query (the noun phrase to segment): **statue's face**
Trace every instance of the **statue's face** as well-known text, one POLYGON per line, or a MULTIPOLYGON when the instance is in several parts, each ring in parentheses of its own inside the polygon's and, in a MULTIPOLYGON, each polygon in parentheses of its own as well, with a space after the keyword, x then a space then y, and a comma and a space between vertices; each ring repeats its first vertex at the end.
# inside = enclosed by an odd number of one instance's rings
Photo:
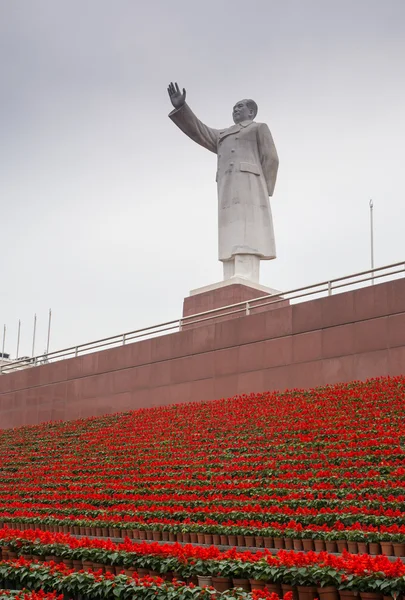
POLYGON ((249 108, 246 100, 242 100, 237 102, 233 108, 233 119, 235 124, 248 120, 253 120, 253 109, 249 108))

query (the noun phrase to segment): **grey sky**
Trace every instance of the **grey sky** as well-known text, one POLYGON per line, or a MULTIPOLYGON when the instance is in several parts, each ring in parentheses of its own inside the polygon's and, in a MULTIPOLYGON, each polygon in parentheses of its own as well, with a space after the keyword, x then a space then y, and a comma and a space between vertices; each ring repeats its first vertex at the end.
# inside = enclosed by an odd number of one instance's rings
POLYGON ((33 312, 39 313, 37 352, 45 348, 47 309, 53 307, 54 321, 51 350, 178 317, 188 290, 221 280, 222 270, 217 258, 216 157, 190 141, 166 117, 171 108, 166 88, 172 78, 187 89, 187 100, 199 117, 212 127, 230 126, 232 105, 240 98, 253 97, 260 107, 257 120, 269 123, 279 153, 280 171, 272 203, 278 258, 262 264, 261 283, 284 290, 369 268, 368 199, 375 199, 376 266, 405 259, 404 227, 405 53, 405 0, 249 0, 149 0, 0 0, 0 229, 2 256, 0 275, 0 322, 9 325, 8 351, 14 355, 17 320, 23 319, 22 353, 29 353, 33 312))

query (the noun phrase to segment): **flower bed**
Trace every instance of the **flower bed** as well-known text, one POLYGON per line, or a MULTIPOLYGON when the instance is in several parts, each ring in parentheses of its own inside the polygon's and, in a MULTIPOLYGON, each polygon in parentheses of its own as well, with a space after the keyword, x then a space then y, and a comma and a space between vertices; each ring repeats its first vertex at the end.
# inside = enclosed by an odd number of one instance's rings
POLYGON ((168 557, 159 559, 164 574, 152 571, 149 575, 140 574, 138 570, 120 567, 121 573, 115 573, 89 567, 85 570, 80 568, 72 569, 69 565, 52 561, 38 562, 21 558, 0 562, 0 586, 15 588, 22 585, 33 590, 56 591, 68 596, 113 597, 136 597, 150 598, 150 590, 161 598, 196 598, 208 600, 212 592, 225 593, 229 596, 256 600, 261 597, 259 593, 281 595, 287 590, 300 600, 305 600, 305 594, 312 594, 311 599, 318 598, 322 599, 326 591, 338 600, 348 595, 362 595, 362 600, 367 600, 367 594, 372 593, 394 599, 405 593, 405 565, 399 558, 394 562, 383 556, 375 557, 345 554, 339 557, 322 553, 298 553, 281 551, 276 556, 260 552, 254 555, 248 553, 240 554, 235 551, 233 556, 213 558, 202 558, 193 553, 182 563, 168 562, 168 557), (188 583, 178 580, 173 572, 167 578, 169 564, 172 569, 176 563, 188 576, 188 583), (199 588, 189 580, 198 575, 199 588), (247 595, 252 588, 252 596, 247 595))
POLYGON ((119 536, 200 543, 338 551, 345 550, 405 556, 405 454, 402 430, 405 414, 405 376, 326 387, 309 391, 257 394, 203 403, 175 405, 65 423, 52 423, 0 432, 0 522, 15 526, 90 535, 119 536))
MULTIPOLYGON (((136 572, 129 577, 123 573, 117 576, 109 573, 76 571, 70 569, 63 564, 32 562, 21 558, 15 561, 8 561, 0 562, 0 585, 14 587, 23 586, 29 590, 24 589, 19 595, 15 591, 8 595, 16 597, 20 600, 53 600, 58 592, 62 594, 64 599, 77 599, 82 598, 112 600, 120 599, 165 600, 238 600, 280 600, 278 595, 267 590, 255 591, 249 594, 242 589, 234 589, 221 593, 211 587, 199 587, 192 584, 188 585, 180 581, 167 581, 157 576, 153 577, 149 576, 140 577, 136 572)), ((292 600, 291 593, 286 600, 292 600)))

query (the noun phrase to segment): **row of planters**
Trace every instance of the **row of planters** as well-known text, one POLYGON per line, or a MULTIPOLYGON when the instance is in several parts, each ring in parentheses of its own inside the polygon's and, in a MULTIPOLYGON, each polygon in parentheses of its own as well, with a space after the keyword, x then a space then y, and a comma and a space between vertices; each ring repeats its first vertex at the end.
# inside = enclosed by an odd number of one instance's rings
MULTIPOLYGON (((247 592, 251 590, 268 590, 279 595, 288 591, 298 592, 303 587, 310 587, 313 595, 315 587, 318 595, 323 600, 337 600, 338 590, 356 593, 383 592, 394 597, 405 590, 405 564, 400 560, 392 562, 385 556, 376 557, 351 555, 346 552, 341 556, 310 552, 306 554, 282 551, 275 556, 267 551, 252 553, 233 550, 222 552, 214 547, 208 549, 190 546, 150 544, 146 543, 136 544, 128 540, 119 545, 109 541, 78 539, 60 534, 44 534, 34 531, 17 534, 3 529, 0 533, 3 560, 21 558, 29 562, 33 560, 61 565, 61 568, 77 571, 93 571, 115 575, 122 573, 128 576, 160 576, 167 581, 180 580, 201 586, 213 586, 219 591, 234 588, 241 588, 247 592)), ((305 597, 300 600, 314 600, 305 597)))
POLYGON ((367 532, 360 530, 316 531, 304 529, 292 530, 278 530, 274 528, 268 528, 262 531, 263 535, 251 535, 247 533, 237 533, 241 528, 224 527, 223 530, 232 530, 232 533, 215 533, 191 532, 177 526, 164 525, 164 530, 154 529, 150 526, 132 528, 110 527, 93 527, 81 525, 50 525, 45 523, 16 521, 0 524, 11 529, 30 530, 34 527, 46 531, 91 537, 109 537, 142 540, 199 544, 220 546, 279 549, 336 553, 341 553, 345 550, 351 553, 405 557, 405 534, 401 533, 375 532, 367 532))
MULTIPOLYGON (((139 577, 135 572, 130 578, 123 573, 119 575, 72 571, 64 565, 57 565, 53 563, 32 563, 23 559, 16 561, 10 561, 0 562, 0 587, 13 589, 11 593, 4 595, 19 600, 61 600, 61 596, 55 594, 61 594, 65 600, 136 600, 280 600, 278 595, 268 590, 261 590, 255 591, 250 594, 241 589, 234 589, 221 593, 211 587, 199 587, 192 584, 188 585, 180 581, 167 581, 159 577, 139 577), (20 593, 13 591, 21 587, 25 588, 20 593)), ((283 600, 294 600, 291 591, 283 600)))
POLYGON ((42 590, 36 591, 27 590, 27 589, 18 590, 0 589, 0 600, 63 600, 63 595, 59 594, 58 596, 56 592, 50 592, 46 593, 42 590))
POLYGON ((21 586, 34 590, 52 591, 63 593, 65 599, 83 599, 100 600, 135 598, 145 600, 189 600, 225 600, 229 598, 241 600, 305 600, 402 600, 405 589, 405 576, 396 576, 395 571, 391 569, 391 577, 387 577, 384 571, 344 574, 337 571, 331 566, 312 565, 308 566, 284 566, 282 577, 284 582, 277 581, 278 577, 277 572, 273 573, 273 582, 263 582, 251 591, 241 585, 236 588, 229 587, 212 587, 213 577, 199 577, 199 585, 195 586, 192 582, 187 584, 175 579, 169 581, 158 576, 141 576, 135 572, 130 575, 83 571, 75 572, 63 564, 30 562, 21 560, 0 562, 0 587, 16 589, 21 586))

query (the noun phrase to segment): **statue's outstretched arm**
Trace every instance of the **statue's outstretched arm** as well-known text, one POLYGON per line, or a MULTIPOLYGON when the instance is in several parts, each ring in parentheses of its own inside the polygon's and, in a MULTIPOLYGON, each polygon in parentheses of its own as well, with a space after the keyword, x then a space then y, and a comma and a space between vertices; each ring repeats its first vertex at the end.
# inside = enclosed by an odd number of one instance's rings
POLYGON ((189 137, 194 141, 212 152, 217 153, 217 143, 219 130, 208 127, 197 118, 185 101, 186 95, 186 91, 183 87, 183 92, 180 91, 178 84, 171 83, 168 87, 168 91, 170 99, 175 109, 169 115, 173 122, 189 137))

